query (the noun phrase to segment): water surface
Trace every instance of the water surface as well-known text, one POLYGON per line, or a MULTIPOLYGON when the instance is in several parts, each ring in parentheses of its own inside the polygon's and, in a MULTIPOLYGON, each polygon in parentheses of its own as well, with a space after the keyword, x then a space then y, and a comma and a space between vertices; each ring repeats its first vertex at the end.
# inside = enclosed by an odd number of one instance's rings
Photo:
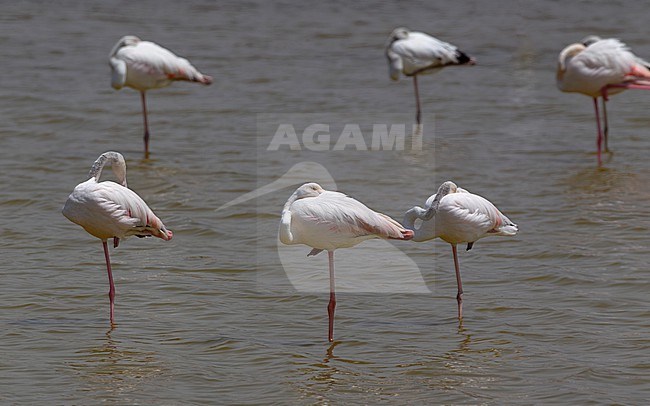
MULTIPOLYGON (((620 37, 644 57, 650 57, 645 4, 629 1, 592 4, 546 1, 534 2, 382 2, 370 4, 284 2, 272 6, 262 2, 66 2, 56 6, 46 2, 16 2, 3 5, 0 29, 4 76, 0 90, 0 233, 0 288, 0 400, 3 404, 428 403, 460 404, 549 403, 643 404, 650 396, 648 273, 650 216, 648 94, 630 91, 612 98, 609 108, 612 154, 596 169, 595 130, 591 101, 584 96, 559 93, 555 86, 554 73, 558 51, 588 34, 620 37), (342 281, 333 346, 326 342, 326 286, 310 290, 295 286, 282 264, 276 236, 280 210, 295 185, 223 210, 214 210, 239 196, 278 179, 298 162, 319 162, 341 190, 396 218, 425 199, 447 178, 493 201, 521 228, 518 237, 485 239, 460 256, 465 292, 465 322, 458 327, 451 249, 446 243, 367 242, 355 249, 337 252, 337 272, 342 281), (392 28, 402 25, 426 31, 454 43, 480 62, 474 67, 448 69, 420 80, 424 125, 422 151, 266 151, 273 134, 260 130, 260 117, 321 114, 336 128, 358 121, 364 130, 378 117, 409 124, 415 119, 412 81, 390 82, 382 47, 392 28), (116 328, 109 332, 106 272, 100 243, 59 213, 71 189, 84 179, 94 159, 105 150, 119 150, 127 158, 129 183, 175 233, 173 241, 130 239, 111 252, 117 289, 116 328), (154 40, 186 57, 216 81, 210 88, 183 83, 149 93, 152 160, 142 161, 140 100, 136 91, 111 89, 107 55, 116 41, 127 33, 154 40), (395 289, 373 289, 353 258, 369 258, 364 265, 384 273, 395 289)), ((296 266, 323 268, 307 280, 311 287, 326 281, 326 255, 306 259, 309 247, 295 249, 296 266)))

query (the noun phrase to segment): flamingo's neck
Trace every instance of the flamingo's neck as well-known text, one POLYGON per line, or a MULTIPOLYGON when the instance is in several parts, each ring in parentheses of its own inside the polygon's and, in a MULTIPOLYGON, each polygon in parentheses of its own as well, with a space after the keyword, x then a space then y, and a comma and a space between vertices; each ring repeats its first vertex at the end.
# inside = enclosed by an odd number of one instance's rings
POLYGON ((412 230, 414 234, 412 239, 415 241, 424 241, 436 238, 435 232, 434 221, 435 213, 431 216, 429 220, 425 220, 429 211, 418 206, 416 206, 406 212, 402 223, 405 228, 412 230), (419 218, 422 222, 417 229, 415 223, 419 218))
POLYGON ((282 212, 281 222, 279 232, 279 238, 282 243, 287 244, 294 244, 294 238, 291 232, 291 212, 290 208, 297 198, 297 192, 296 190, 287 201, 284 206, 282 212))
POLYGON ((104 153, 95 161, 90 170, 89 177, 94 179, 98 182, 105 164, 110 163, 112 169, 116 176, 118 181, 122 186, 127 187, 126 174, 126 164, 124 158, 119 152, 109 151, 104 153))

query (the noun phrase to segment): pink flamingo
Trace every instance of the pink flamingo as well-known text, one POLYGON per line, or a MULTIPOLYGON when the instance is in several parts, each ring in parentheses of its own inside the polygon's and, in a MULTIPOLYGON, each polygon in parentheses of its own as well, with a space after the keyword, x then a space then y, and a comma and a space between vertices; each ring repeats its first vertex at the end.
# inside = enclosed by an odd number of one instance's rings
POLYGON ((334 250, 338 248, 346 248, 354 246, 365 240, 376 238, 408 240, 413 237, 413 232, 404 228, 396 221, 386 215, 372 210, 362 203, 340 192, 326 191, 316 183, 306 183, 299 187, 289 198, 283 208, 279 233, 279 240, 286 245, 303 244, 313 248, 308 256, 316 255, 324 250, 328 251, 329 267, 330 297, 328 307, 329 326, 328 333, 328 341, 333 342, 333 331, 334 313, 336 304, 334 270, 334 250))
POLYGON ((388 60, 390 79, 397 81, 400 73, 413 78, 416 101, 416 116, 417 124, 421 124, 421 114, 417 75, 435 73, 445 66, 456 65, 475 65, 475 59, 465 54, 455 46, 437 39, 425 33, 412 31, 401 27, 392 31, 387 42, 385 53, 388 60))
POLYGON ((497 209, 490 201, 478 195, 473 194, 459 187, 451 181, 447 181, 440 186, 436 194, 429 197, 426 201, 424 209, 417 205, 405 213, 404 226, 414 231, 413 241, 419 242, 433 239, 438 237, 449 243, 452 247, 458 290, 457 294, 458 312, 458 318, 462 320, 462 296, 463 292, 456 246, 460 243, 466 243, 469 251, 477 240, 489 236, 514 236, 518 231, 518 227, 497 209), (422 222, 420 226, 416 228, 415 223, 419 218, 422 222))
POLYGON ((77 185, 66 201, 62 211, 63 215, 71 221, 81 226, 90 234, 102 240, 109 281, 110 317, 111 325, 114 325, 114 306, 115 288, 112 275, 107 239, 112 238, 114 248, 118 247, 120 240, 134 235, 138 237, 154 236, 167 241, 171 240, 173 235, 147 205, 137 194, 127 187, 126 176, 126 165, 123 156, 119 153, 110 151, 104 153, 96 160, 91 168, 88 180, 77 185), (98 182, 104 166, 109 163, 120 184, 110 181, 98 182))
POLYGON ((135 36, 123 36, 110 52, 109 61, 112 72, 111 84, 113 88, 118 89, 127 86, 140 91, 144 124, 145 159, 149 157, 149 133, 145 93, 147 90, 169 86, 174 81, 185 81, 196 82, 208 85, 212 83, 212 77, 202 74, 186 59, 178 56, 153 42, 143 41, 135 36))
POLYGON ((598 165, 602 165, 601 150, 604 138, 605 144, 605 151, 609 151, 607 138, 608 128, 605 104, 609 95, 619 93, 627 89, 637 89, 650 90, 650 72, 646 62, 634 55, 625 44, 616 39, 600 39, 594 36, 584 38, 583 43, 574 43, 564 48, 559 55, 556 75, 557 87, 564 92, 576 92, 592 97, 594 105, 597 124, 597 143, 598 165), (597 101, 598 97, 603 97, 605 136, 601 130, 601 122, 597 101))

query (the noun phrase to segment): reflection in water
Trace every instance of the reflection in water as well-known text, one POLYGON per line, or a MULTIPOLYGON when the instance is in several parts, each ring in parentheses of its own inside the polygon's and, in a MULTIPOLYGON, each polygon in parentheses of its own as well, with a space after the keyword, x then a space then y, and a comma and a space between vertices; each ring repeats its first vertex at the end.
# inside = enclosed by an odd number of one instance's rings
POLYGON ((305 398, 312 399, 326 403, 340 395, 341 390, 347 391, 352 390, 358 393, 371 392, 375 390, 372 384, 372 374, 369 375, 367 370, 362 367, 373 364, 374 363, 366 360, 345 358, 335 355, 334 350, 343 341, 335 341, 326 348, 325 356, 322 361, 307 365, 299 369, 304 378, 297 382, 297 390, 301 392, 305 398), (351 387, 350 382, 355 382, 351 387), (357 365, 362 369, 356 369, 357 365))
POLYGON ((491 358, 500 358, 504 349, 497 348, 497 345, 509 345, 512 343, 507 340, 499 340, 491 338, 473 339, 472 336, 467 329, 463 327, 462 322, 458 329, 458 334, 461 339, 458 344, 458 349, 450 350, 446 355, 447 359, 461 362, 465 356, 472 356, 479 355, 491 358))
POLYGON ((511 346, 509 341, 496 341, 490 338, 480 339, 475 338, 476 333, 471 333, 460 322, 457 332, 458 339, 456 347, 441 354, 429 354, 423 358, 421 362, 400 366, 407 368, 408 374, 417 377, 423 377, 420 384, 428 390, 439 391, 447 393, 454 393, 461 396, 457 399, 471 399, 476 400, 488 398, 480 394, 490 390, 498 378, 491 371, 490 366, 496 365, 494 361, 500 358, 503 350, 496 346, 501 345, 511 346))
POLYGON ((490 389, 498 379, 490 371, 490 366, 495 365, 494 361, 500 358, 503 350, 494 345, 511 345, 509 341, 496 341, 490 338, 480 339, 473 338, 474 334, 470 333, 468 329, 464 328, 461 323, 458 329, 459 340, 457 348, 449 351, 443 356, 444 366, 446 372, 443 381, 444 388, 458 390, 474 398, 483 398, 480 393, 490 389))
POLYGON ((132 392, 144 383, 163 374, 163 369, 153 352, 146 352, 133 348, 129 349, 120 341, 111 337, 114 330, 112 327, 105 335, 105 339, 100 347, 93 347, 77 352, 77 360, 69 364, 86 384, 84 390, 107 396, 132 392))
POLYGON ((609 168, 592 169, 582 170, 565 178, 563 187, 567 190, 566 205, 575 206, 579 209, 575 219, 579 221, 587 220, 598 223, 602 222, 623 221, 627 222, 629 218, 628 213, 637 211, 633 208, 642 205, 650 195, 650 185, 646 180, 646 176, 642 173, 636 173, 624 170, 609 168))
POLYGON ((414 125, 414 131, 412 135, 411 152, 415 154, 422 154, 423 150, 423 125, 422 123, 414 125))
POLYGON ((409 347, 412 341, 408 340, 396 347, 385 350, 393 358, 394 366, 376 365, 372 355, 349 348, 353 343, 346 344, 344 350, 356 354, 358 359, 343 358, 335 352, 341 352, 340 342, 336 342, 327 347, 323 361, 299 368, 303 379, 297 383, 297 389, 308 399, 315 399, 319 402, 327 402, 342 391, 352 391, 369 399, 391 399, 413 389, 427 400, 432 394, 453 393, 460 395, 457 399, 490 399, 481 392, 494 390, 498 380, 498 373, 492 369, 501 362, 502 354, 513 346, 510 341, 493 338, 477 338, 478 333, 472 332, 460 324, 457 330, 443 340, 448 344, 452 344, 454 348, 437 352, 440 343, 433 343, 429 346, 409 347), (408 384, 400 380, 398 385, 394 380, 385 378, 384 371, 396 367, 402 376, 407 377, 408 384), (414 362, 402 362, 414 358, 418 360, 414 362), (405 353, 410 353, 412 357, 407 357, 405 353))
POLYGON ((339 344, 340 344, 340 341, 334 341, 328 348, 326 351, 326 357, 323 359, 323 363, 328 363, 331 359, 335 358, 333 354, 333 351, 335 347, 339 344))
POLYGON ((471 339, 471 334, 468 333, 466 328, 463 327, 463 323, 462 318, 459 322, 458 331, 458 335, 462 337, 457 350, 453 350, 453 352, 460 353, 470 353, 471 351, 470 347, 471 339))
POLYGON ((334 349, 341 341, 335 341, 328 346, 325 357, 321 363, 317 363, 301 368, 302 375, 306 377, 305 382, 299 382, 297 389, 302 392, 304 397, 311 399, 315 399, 319 402, 328 402, 330 393, 335 392, 335 388, 341 376, 345 374, 342 370, 335 366, 331 361, 337 358, 333 353, 334 349))
POLYGON ((603 164, 607 164, 611 163, 614 153, 612 150, 606 150, 601 153, 601 156, 603 164))
POLYGON ((569 187, 585 194, 608 193, 613 193, 620 196, 627 195, 637 196, 637 193, 647 194, 650 187, 643 174, 630 171, 613 168, 588 168, 577 172, 569 176, 566 181, 569 187))

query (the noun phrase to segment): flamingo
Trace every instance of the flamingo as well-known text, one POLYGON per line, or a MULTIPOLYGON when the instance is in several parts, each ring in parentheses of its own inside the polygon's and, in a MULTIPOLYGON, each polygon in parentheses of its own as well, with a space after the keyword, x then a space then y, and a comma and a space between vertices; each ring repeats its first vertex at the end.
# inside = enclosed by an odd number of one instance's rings
POLYGON ((325 250, 328 252, 329 266, 330 300, 327 308, 329 320, 328 341, 333 342, 333 324, 336 304, 334 270, 334 249, 352 247, 366 240, 376 238, 408 240, 413 237, 413 232, 406 229, 395 220, 386 215, 372 210, 362 203, 340 192, 326 191, 318 184, 313 182, 304 184, 295 190, 285 204, 282 212, 279 236, 281 242, 288 245, 301 244, 313 247, 308 256, 316 255, 325 250))
POLYGON ((583 39, 583 43, 576 43, 569 45, 562 50, 559 56, 556 77, 557 87, 564 92, 576 92, 592 97, 594 105, 597 124, 597 153, 598 165, 602 165, 601 154, 601 148, 604 137, 605 151, 609 151, 607 138, 608 128, 605 104, 609 95, 619 93, 629 88, 650 90, 650 71, 647 63, 632 53, 626 45, 616 39, 601 39, 595 36, 590 36, 583 39), (605 136, 601 130, 601 123, 597 98, 603 96, 603 104, 605 136))
POLYGON ((126 174, 126 164, 123 156, 119 152, 109 151, 100 155, 91 168, 88 180, 77 185, 66 201, 62 211, 63 215, 71 221, 81 226, 90 234, 102 240, 109 281, 110 319, 111 326, 114 326, 114 307, 115 289, 109 255, 107 240, 113 237, 113 247, 117 248, 121 239, 131 236, 144 237, 153 236, 168 241, 172 239, 173 234, 138 195, 127 187, 126 174), (110 164, 119 184, 111 181, 98 182, 105 164, 110 164))
POLYGON ((435 73, 445 66, 454 65, 474 65, 476 61, 453 45, 437 39, 425 33, 412 31, 406 28, 400 27, 393 30, 388 39, 385 52, 388 61, 389 75, 392 80, 398 81, 400 72, 407 76, 412 76, 415 91, 416 105, 416 115, 417 125, 421 124, 421 115, 419 94, 417 78, 418 74, 428 74, 435 73))
POLYGON ((150 89, 162 88, 168 86, 174 81, 184 81, 197 82, 209 86, 213 81, 212 77, 202 74, 186 59, 179 56, 153 42, 143 41, 139 37, 129 35, 121 38, 113 48, 109 57, 109 63, 112 71, 111 86, 119 91, 124 85, 140 91, 144 124, 145 159, 149 158, 149 133, 145 92, 150 89))
MULTIPOLYGON (((602 99, 603 121, 604 125, 603 130, 603 135, 605 153, 609 151, 608 144, 608 123, 606 106, 607 96, 607 88, 605 88, 605 93, 602 99)), ((587 47, 601 40, 602 38, 596 35, 589 35, 582 39, 580 42, 587 47)), ((646 67, 650 69, 650 63, 635 55, 636 61, 637 63, 646 67)))
POLYGON ((413 241, 420 242, 430 240, 438 237, 451 245, 454 262, 458 290, 456 296, 458 307, 458 318, 462 321, 462 296, 463 292, 457 253, 457 243, 467 243, 467 250, 471 249, 476 241, 482 238, 495 235, 512 236, 518 232, 518 227, 504 215, 489 201, 481 196, 469 192, 450 181, 446 181, 438 188, 437 193, 429 197, 426 201, 424 209, 417 205, 406 212, 403 222, 404 227, 414 230, 413 241), (418 219, 422 220, 422 224, 417 229, 414 222, 418 219))

